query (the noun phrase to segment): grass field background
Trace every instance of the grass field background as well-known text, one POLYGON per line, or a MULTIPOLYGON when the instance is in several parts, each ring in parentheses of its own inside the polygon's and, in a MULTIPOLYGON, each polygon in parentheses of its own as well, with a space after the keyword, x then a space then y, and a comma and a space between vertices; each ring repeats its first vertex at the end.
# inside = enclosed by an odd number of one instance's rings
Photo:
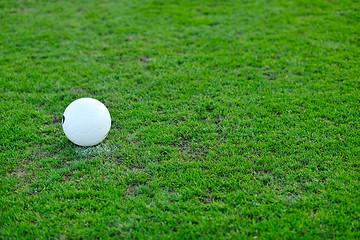
POLYGON ((0 239, 43 239, 145 238, 154 239, 221 239, 256 238, 261 239, 360 238, 360 2, 345 0, 232 0, 176 1, 172 0, 92 1, 1 0, 0 8, 0 239), (91 97, 102 101, 108 108, 112 117, 112 128, 108 136, 101 144, 89 148, 79 147, 71 143, 62 132, 61 119, 66 106, 79 97, 91 97))

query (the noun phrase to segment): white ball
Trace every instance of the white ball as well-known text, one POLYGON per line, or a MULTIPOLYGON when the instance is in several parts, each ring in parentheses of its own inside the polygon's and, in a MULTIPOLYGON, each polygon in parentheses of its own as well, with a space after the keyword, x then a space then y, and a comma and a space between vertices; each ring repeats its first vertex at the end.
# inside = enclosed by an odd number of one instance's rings
POLYGON ((65 110, 63 117, 62 124, 64 132, 68 139, 74 143, 81 146, 91 146, 95 145, 99 143, 105 139, 110 129, 111 125, 111 117, 109 112, 105 105, 99 101, 95 99, 89 98, 81 98, 72 102, 65 110))

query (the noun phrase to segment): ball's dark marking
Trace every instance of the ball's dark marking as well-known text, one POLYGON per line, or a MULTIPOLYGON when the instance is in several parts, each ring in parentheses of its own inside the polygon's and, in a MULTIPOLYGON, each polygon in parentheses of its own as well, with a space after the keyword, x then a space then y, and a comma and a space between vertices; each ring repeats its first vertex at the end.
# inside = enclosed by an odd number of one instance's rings
POLYGON ((65 116, 63 114, 62 123, 63 125, 65 121, 65 116))

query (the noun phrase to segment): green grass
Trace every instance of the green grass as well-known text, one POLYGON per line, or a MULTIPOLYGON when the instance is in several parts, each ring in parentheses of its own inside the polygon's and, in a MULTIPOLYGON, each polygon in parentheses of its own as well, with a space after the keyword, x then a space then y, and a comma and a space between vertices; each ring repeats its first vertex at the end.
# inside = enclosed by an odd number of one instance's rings
POLYGON ((89 239, 102 238, 173 239, 320 239, 325 238, 360 239, 360 4, 357 0, 230 0, 178 1, 172 0, 90 1, 1 0, 0 8, 0 239, 89 239), (112 116, 112 128, 107 138, 98 147, 84 148, 72 144, 62 132, 61 119, 66 106, 79 97, 92 97, 104 102, 112 116))

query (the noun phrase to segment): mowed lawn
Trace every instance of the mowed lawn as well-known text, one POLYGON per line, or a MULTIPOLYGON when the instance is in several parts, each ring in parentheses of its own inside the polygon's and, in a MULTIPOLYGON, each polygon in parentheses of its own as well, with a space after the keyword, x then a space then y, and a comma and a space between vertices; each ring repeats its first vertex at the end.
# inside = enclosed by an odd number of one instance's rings
POLYGON ((101 1, 81 0, 70 1, 59 0, 1 0, 0 5, 0 239, 89 239, 104 238, 163 239, 360 239, 360 2, 347 0, 108 0, 101 1), (102 101, 108 108, 112 117, 112 127, 108 136, 100 145, 87 148, 76 146, 67 139, 62 130, 61 117, 67 105, 80 97, 91 97, 102 101))

